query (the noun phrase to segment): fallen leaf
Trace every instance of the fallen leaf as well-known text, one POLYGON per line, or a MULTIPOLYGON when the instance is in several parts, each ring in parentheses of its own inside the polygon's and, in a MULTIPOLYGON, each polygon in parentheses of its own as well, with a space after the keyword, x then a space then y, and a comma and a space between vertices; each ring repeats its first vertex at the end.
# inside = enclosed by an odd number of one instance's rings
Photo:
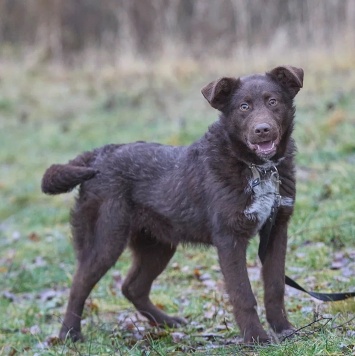
POLYGON ((343 252, 336 252, 334 255, 332 263, 330 268, 333 270, 337 270, 342 268, 346 266, 349 262, 349 259, 345 257, 343 252))
POLYGON ((51 300, 58 296, 60 296, 63 294, 51 289, 50 290, 46 290, 42 291, 39 295, 40 300, 43 302, 51 300))
POLYGON ((12 241, 15 242, 19 240, 20 240, 21 236, 20 232, 19 231, 15 231, 14 233, 13 231, 12 237, 12 241))
POLYGON ((29 234, 28 239, 34 242, 39 242, 40 240, 40 239, 39 235, 34 232, 33 232, 29 234))
POLYGON ((213 278, 211 277, 210 273, 204 273, 202 274, 201 274, 199 278, 201 281, 210 280, 213 278))
POLYGON ((354 275, 355 267, 353 263, 349 264, 346 267, 342 268, 342 275, 345 277, 350 277, 354 275))
POLYGON ((173 342, 177 343, 182 342, 180 341, 188 336, 184 333, 180 332, 174 332, 170 334, 172 338, 173 342))
POLYGON ((173 262, 175 263, 172 263, 171 268, 175 270, 180 270, 181 269, 179 264, 177 262, 173 262))
POLYGON ((124 322, 122 326, 127 330, 131 330, 131 331, 136 329, 136 327, 133 322, 126 320, 125 323, 124 322))
POLYGON ((144 339, 151 340, 158 340, 165 337, 169 335, 169 332, 165 330, 159 330, 155 332, 150 331, 144 334, 143 337, 144 339))
POLYGON ((216 272, 220 272, 221 270, 219 265, 213 265, 212 267, 211 265, 211 270, 216 272))
POLYGON ((155 306, 161 310, 166 310, 166 306, 161 303, 155 303, 155 306))
POLYGON ((188 273, 190 269, 189 266, 185 266, 181 268, 181 272, 185 273, 184 274, 188 273))
POLYGON ((204 280, 203 283, 208 289, 214 289, 215 291, 216 287, 216 282, 212 280, 204 280))
MULTIPOLYGON (((354 344, 350 344, 342 343, 339 345, 341 350, 345 353, 347 354, 352 351, 354 351, 355 347, 355 345, 354 344)), ((353 353, 350 354, 353 355, 353 353)))
POLYGON ((14 302, 16 299, 16 295, 8 291, 4 291, 2 294, 2 297, 12 302, 14 302))
POLYGON ((201 273, 199 269, 197 268, 196 267, 193 271, 193 273, 194 277, 198 279, 199 281, 200 279, 201 273))
POLYGON ((40 329, 39 325, 34 325, 30 327, 29 331, 31 335, 36 335, 41 333, 41 329, 40 329))
POLYGON ((15 348, 11 347, 10 352, 9 350, 8 356, 13 356, 17 354, 17 350, 15 348))
POLYGON ((55 336, 51 336, 46 339, 46 343, 50 346, 54 346, 62 343, 62 340, 58 338, 60 337, 55 336))
POLYGON ((91 300, 89 300, 85 303, 85 307, 93 314, 98 314, 99 310, 99 308, 98 304, 91 300))
POLYGON ((48 265, 46 261, 41 256, 37 256, 33 261, 32 266, 33 267, 37 268, 38 267, 43 267, 48 265))

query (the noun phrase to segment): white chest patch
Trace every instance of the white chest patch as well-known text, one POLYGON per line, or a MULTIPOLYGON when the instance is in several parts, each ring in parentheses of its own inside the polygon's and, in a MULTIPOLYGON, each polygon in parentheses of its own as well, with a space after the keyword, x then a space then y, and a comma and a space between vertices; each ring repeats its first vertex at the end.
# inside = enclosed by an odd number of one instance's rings
POLYGON ((254 194, 253 197, 253 201, 250 206, 245 209, 244 213, 246 217, 250 220, 255 220, 257 223, 257 231, 260 229, 270 215, 273 206, 276 198, 276 186, 270 179, 261 181, 259 185, 255 186, 253 189, 254 194))
MULTIPOLYGON (((274 182, 270 179, 266 180, 262 180, 258 185, 254 186, 253 191, 253 200, 249 207, 244 210, 244 214, 248 219, 256 222, 256 231, 255 233, 259 231, 269 217, 270 217, 275 200, 278 199, 278 189, 274 182)), ((280 200, 280 206, 292 207, 294 204, 294 199, 289 197, 282 196, 280 200)))

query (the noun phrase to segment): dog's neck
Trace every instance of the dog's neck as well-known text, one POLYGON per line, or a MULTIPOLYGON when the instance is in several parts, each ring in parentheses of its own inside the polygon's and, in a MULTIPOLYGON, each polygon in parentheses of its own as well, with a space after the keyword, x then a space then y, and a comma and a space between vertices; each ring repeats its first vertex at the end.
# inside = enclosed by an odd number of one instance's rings
POLYGON ((263 181, 269 180, 273 183, 275 187, 275 191, 276 195, 279 195, 279 189, 280 179, 278 171, 275 165, 273 165, 269 167, 262 167, 252 164, 249 166, 249 170, 250 168, 252 174, 251 187, 252 190, 263 181))
POLYGON ((279 165, 285 158, 286 157, 281 157, 275 161, 269 160, 262 164, 255 164, 246 162, 246 164, 250 167, 256 167, 260 172, 264 171, 268 171, 271 170, 279 165))

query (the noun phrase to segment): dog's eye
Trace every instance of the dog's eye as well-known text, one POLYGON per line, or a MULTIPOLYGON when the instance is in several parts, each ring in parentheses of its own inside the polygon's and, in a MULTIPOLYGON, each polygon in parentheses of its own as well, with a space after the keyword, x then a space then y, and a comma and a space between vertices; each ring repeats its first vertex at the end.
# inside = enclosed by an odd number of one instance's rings
POLYGON ((243 103, 240 105, 240 109, 243 111, 245 111, 249 110, 249 105, 247 103, 243 103))
POLYGON ((271 106, 275 106, 277 104, 277 100, 272 98, 270 99, 269 100, 269 105, 271 106))

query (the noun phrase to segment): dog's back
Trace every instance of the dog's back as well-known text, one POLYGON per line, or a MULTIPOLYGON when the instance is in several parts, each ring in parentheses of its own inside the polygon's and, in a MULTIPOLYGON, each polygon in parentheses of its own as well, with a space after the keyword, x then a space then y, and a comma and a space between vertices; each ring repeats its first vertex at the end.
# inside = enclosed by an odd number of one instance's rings
MULTIPOLYGON (((68 192, 80 184, 80 193, 75 204, 88 206, 92 200, 91 209, 98 210, 103 202, 113 199, 120 199, 129 212, 130 220, 134 222, 134 230, 145 229, 158 238, 177 244, 183 240, 206 243, 210 243, 206 228, 201 226, 201 220, 205 220, 205 209, 206 205, 205 196, 201 185, 205 171, 203 162, 206 158, 206 154, 194 146, 183 147, 176 147, 153 143, 138 142, 122 145, 108 145, 80 155, 66 164, 56 164, 49 167, 42 178, 42 191, 48 194, 58 194, 68 192), (189 227, 183 231, 185 226, 189 227)), ((126 215, 127 211, 116 212, 126 215)))

